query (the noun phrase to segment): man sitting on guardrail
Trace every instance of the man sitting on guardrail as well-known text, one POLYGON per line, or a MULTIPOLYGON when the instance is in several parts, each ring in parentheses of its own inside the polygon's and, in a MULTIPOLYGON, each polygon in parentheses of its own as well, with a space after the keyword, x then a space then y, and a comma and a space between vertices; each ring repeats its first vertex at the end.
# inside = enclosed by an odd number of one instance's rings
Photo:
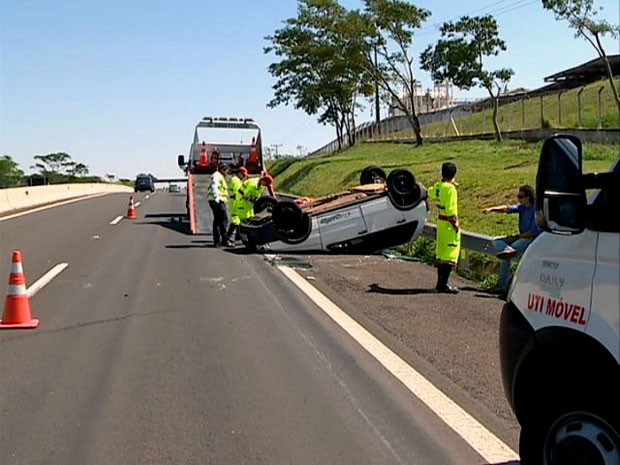
POLYGON ((533 187, 529 185, 523 185, 519 187, 517 198, 518 198, 518 203, 510 205, 503 205, 488 207, 481 210, 485 214, 494 212, 511 214, 512 213, 519 213, 519 233, 503 237, 498 237, 493 240, 493 247, 499 252, 495 255, 502 260, 497 286, 491 290, 502 294, 507 292, 510 280, 511 263, 511 259, 518 255, 522 255, 525 250, 536 237, 540 234, 541 230, 536 220, 535 191, 533 187))

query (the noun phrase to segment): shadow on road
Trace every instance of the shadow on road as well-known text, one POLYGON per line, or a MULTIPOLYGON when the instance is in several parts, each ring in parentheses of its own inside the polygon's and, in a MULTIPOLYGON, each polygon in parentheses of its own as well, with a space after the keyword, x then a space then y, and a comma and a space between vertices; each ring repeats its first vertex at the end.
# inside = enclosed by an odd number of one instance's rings
POLYGON ((376 293, 396 295, 408 295, 431 294, 435 294, 436 292, 433 288, 413 289, 395 289, 385 288, 375 283, 369 285, 368 293, 376 293))
MULTIPOLYGON (((369 285, 368 293, 377 293, 391 295, 409 295, 432 294, 438 293, 432 288, 411 289, 399 288, 386 288, 379 285, 379 284, 374 283, 369 285)), ((476 292, 475 297, 478 297, 486 299, 497 299, 506 300, 499 296, 485 291, 475 287, 467 286, 458 288, 462 291, 469 292, 476 292)), ((505 464, 497 464, 501 465, 505 464)))
POLYGON ((143 217, 146 220, 150 218, 162 220, 157 221, 140 221, 133 224, 141 225, 158 225, 175 231, 187 235, 191 234, 189 222, 187 220, 187 215, 176 213, 159 213, 155 214, 147 214, 143 217), (163 220, 166 217, 167 221, 163 220))

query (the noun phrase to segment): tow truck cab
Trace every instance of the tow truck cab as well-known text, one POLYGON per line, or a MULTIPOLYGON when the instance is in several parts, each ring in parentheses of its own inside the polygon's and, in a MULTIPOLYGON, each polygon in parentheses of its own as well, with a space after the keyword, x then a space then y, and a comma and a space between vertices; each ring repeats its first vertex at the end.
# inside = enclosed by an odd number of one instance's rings
POLYGON ((217 168, 218 164, 222 163, 227 165, 234 170, 243 166, 247 169, 250 175, 260 174, 264 169, 260 126, 251 118, 239 117, 216 117, 208 116, 201 119, 195 127, 194 136, 187 159, 182 155, 178 155, 177 160, 178 166, 189 174, 212 174, 217 168))
POLYGON ((620 222, 618 216, 620 201, 620 157, 606 174, 582 174, 582 144, 575 136, 555 135, 546 140, 542 146, 536 182, 539 217, 544 231, 528 248, 517 269, 500 321, 500 358, 505 394, 521 426, 519 449, 522 465, 607 465, 620 463, 620 303, 620 222))

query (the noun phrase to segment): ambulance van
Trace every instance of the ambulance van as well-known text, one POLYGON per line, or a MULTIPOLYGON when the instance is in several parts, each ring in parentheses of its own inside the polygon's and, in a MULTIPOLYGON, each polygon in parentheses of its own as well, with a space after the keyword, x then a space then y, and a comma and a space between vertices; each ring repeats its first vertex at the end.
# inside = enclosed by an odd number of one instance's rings
POLYGON ((518 267, 502 312, 500 327, 500 356, 504 390, 521 428, 519 447, 522 465, 620 465, 620 345, 619 333, 620 305, 620 157, 607 173, 582 174, 582 145, 578 137, 556 134, 545 141, 541 151, 536 184, 539 221, 544 231, 527 249, 518 267))

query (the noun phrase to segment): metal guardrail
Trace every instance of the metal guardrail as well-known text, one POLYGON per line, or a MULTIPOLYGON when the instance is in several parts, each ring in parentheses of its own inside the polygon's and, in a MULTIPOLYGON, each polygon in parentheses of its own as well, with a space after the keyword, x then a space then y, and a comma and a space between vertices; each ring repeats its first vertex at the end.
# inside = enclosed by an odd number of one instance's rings
MULTIPOLYGON (((492 242, 493 238, 492 237, 466 231, 462 231, 461 236, 461 246, 466 249, 473 251, 491 255, 495 255, 496 251, 493 249, 492 242)), ((422 235, 427 238, 434 239, 436 238, 436 225, 431 223, 426 223, 423 229, 422 235)))

